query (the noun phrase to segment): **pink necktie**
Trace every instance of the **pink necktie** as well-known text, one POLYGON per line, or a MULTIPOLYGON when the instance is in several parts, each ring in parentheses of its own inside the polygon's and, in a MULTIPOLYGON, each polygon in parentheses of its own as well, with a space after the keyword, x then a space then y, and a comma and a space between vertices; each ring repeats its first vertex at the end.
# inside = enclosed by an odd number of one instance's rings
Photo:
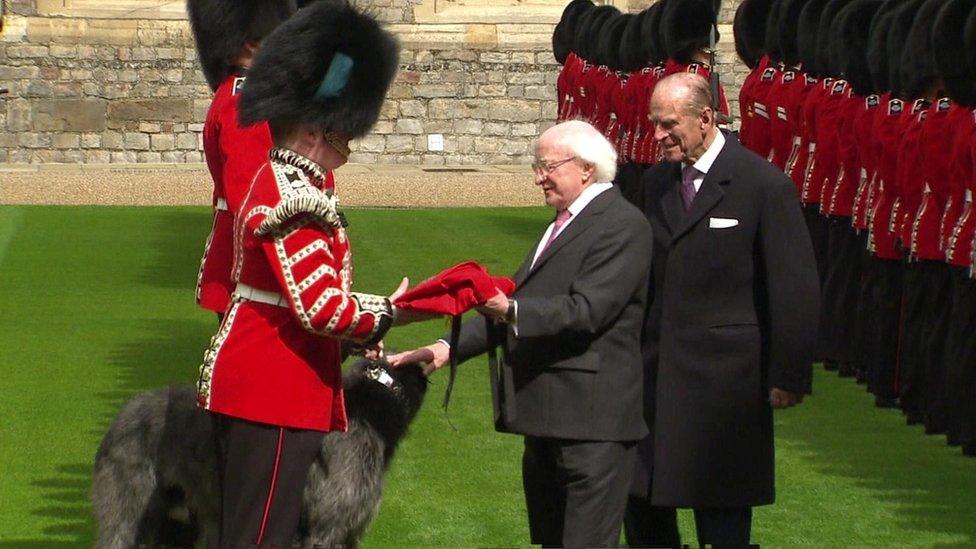
POLYGON ((694 180, 701 172, 693 166, 685 166, 682 170, 681 196, 684 204, 685 211, 689 210, 693 200, 697 192, 694 185, 694 180))
POLYGON ((556 217, 553 228, 546 243, 542 249, 542 253, 545 251, 558 234, 560 229, 573 214, 567 209, 559 211, 556 217))

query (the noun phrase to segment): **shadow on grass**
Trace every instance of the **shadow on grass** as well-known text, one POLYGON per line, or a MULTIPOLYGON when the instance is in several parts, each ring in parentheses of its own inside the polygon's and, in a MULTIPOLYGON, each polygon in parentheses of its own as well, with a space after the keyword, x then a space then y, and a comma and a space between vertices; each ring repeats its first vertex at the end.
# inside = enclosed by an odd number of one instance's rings
POLYGON ((147 245, 153 252, 153 257, 136 276, 137 283, 160 288, 186 290, 192 294, 195 287, 201 259, 212 224, 212 214, 209 209, 202 208, 169 208, 156 210, 151 216, 145 216, 150 220, 146 229, 147 245))
POLYGON ((39 539, 21 539, 0 541, 0 548, 62 547, 91 547, 94 539, 89 501, 89 496, 91 481, 91 464, 60 464, 51 476, 32 482, 32 487, 40 492, 45 502, 44 506, 32 510, 31 514, 44 518, 52 523, 42 529, 43 538, 39 539), (47 539, 48 536, 61 539, 47 539))
MULTIPOLYGON (((976 506, 976 460, 962 456, 957 448, 946 448, 943 435, 925 435, 921 427, 907 427, 898 411, 877 409, 872 406, 872 397, 845 380, 829 379, 821 372, 817 383, 828 386, 815 396, 825 401, 818 406, 822 412, 795 415, 777 427, 777 437, 792 443, 804 462, 821 474, 849 479, 857 486, 870 491, 872 499, 884 504, 895 518, 898 527, 910 531, 933 533, 966 540, 950 546, 973 546, 976 541, 976 523, 973 519, 973 510, 976 506)), ((850 517, 859 518, 862 512, 852 507, 850 517)))

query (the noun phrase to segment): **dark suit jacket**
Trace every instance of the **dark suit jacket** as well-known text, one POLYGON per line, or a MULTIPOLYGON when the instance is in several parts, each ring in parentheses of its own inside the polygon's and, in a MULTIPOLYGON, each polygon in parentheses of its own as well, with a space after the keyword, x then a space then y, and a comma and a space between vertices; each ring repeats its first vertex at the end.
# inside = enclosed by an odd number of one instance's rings
POLYGON ((645 327, 644 353, 650 390, 645 412, 654 435, 639 445, 644 476, 638 472, 636 481, 646 493, 647 470, 653 470, 652 499, 658 505, 689 507, 738 507, 772 503, 774 496, 773 426, 768 394, 770 386, 807 394, 810 390, 819 303, 819 286, 811 243, 792 181, 764 159, 745 149, 729 134, 726 143, 706 176, 689 211, 685 213, 680 196, 681 163, 662 163, 648 170, 643 177, 645 215, 651 222, 655 241, 651 282, 652 302, 645 327))
MULTIPOLYGON (((643 373, 640 344, 651 256, 652 234, 644 215, 622 197, 615 187, 596 196, 542 254, 530 271, 535 244, 514 276, 517 286, 514 296, 518 303, 518 336, 506 325, 492 327, 503 348, 504 364, 492 385, 497 430, 535 436, 583 440, 621 441, 638 440, 648 433, 641 411, 643 373)), ((487 322, 479 316, 463 324, 457 352, 462 361, 487 351, 487 322)))

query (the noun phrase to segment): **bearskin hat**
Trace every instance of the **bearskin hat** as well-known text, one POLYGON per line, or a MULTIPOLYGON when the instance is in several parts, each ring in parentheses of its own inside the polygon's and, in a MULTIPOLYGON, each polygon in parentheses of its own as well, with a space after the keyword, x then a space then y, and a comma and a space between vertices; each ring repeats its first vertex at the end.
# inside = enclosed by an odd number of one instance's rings
POLYGON ((643 20, 647 15, 648 9, 636 14, 628 20, 621 39, 619 46, 618 54, 620 62, 620 69, 624 71, 631 72, 641 69, 650 62, 646 55, 646 50, 641 33, 643 20))
POLYGON ((624 33, 630 20, 636 17, 634 14, 627 13, 623 13, 610 19, 604 24, 599 38, 597 52, 597 60, 601 65, 605 65, 613 70, 621 70, 621 64, 619 54, 619 48, 622 41, 624 33))
POLYGON ((661 26, 664 31, 664 39, 665 51, 668 57, 680 63, 690 63, 695 52, 711 48, 711 34, 714 28, 716 44, 719 38, 717 27, 718 2, 711 0, 671 0, 664 6, 661 18, 661 26))
POLYGON ((799 52, 798 31, 801 12, 806 4, 807 0, 781 0, 777 13, 777 18, 775 24, 769 23, 777 34, 777 42, 783 63, 791 68, 800 64, 801 60, 799 52))
POLYGON ((968 106, 976 105, 976 75, 965 62, 960 62, 960 54, 967 51, 964 36, 965 24, 970 13, 976 13, 976 3, 972 0, 949 0, 938 13, 932 31, 932 46, 935 65, 943 81, 946 93, 954 101, 968 106))
POLYGON ((679 0, 660 0, 649 7, 645 12, 642 22, 641 32, 645 47, 645 53, 649 64, 658 64, 664 62, 667 58, 664 36, 665 32, 662 21, 662 15, 667 5, 673 1, 681 1, 679 0))
POLYGON ((818 66, 819 26, 821 16, 829 0, 807 0, 800 13, 797 28, 797 40, 798 56, 805 72, 816 77, 825 76, 823 67, 818 66))
POLYGON ((766 32, 766 25, 769 12, 773 4, 773 0, 744 0, 736 10, 733 23, 733 33, 736 52, 741 60, 751 69, 755 67, 766 50, 765 44, 766 32))
POLYGON ((830 69, 835 75, 845 78, 851 85, 855 92, 862 96, 877 92, 872 79, 867 59, 868 35, 864 30, 870 28, 872 19, 882 5, 884 0, 853 0, 837 14, 831 30, 830 49, 830 69))
POLYGON ((257 54, 240 100, 240 123, 248 125, 264 120, 307 124, 322 130, 346 134, 355 138, 365 135, 376 122, 388 88, 397 70, 399 50, 398 42, 390 33, 382 29, 374 18, 358 10, 345 0, 318 0, 300 11, 265 40, 257 54))
POLYGON ((605 22, 620 13, 617 8, 611 5, 602 5, 586 11, 579 20, 574 37, 575 53, 590 63, 596 63, 598 38, 605 22))
POLYGON ((961 51, 965 55, 969 57, 964 61, 968 66, 969 74, 976 74, 976 9, 967 18, 963 36, 964 42, 964 47, 961 51))
POLYGON ((773 62, 777 63, 782 61, 782 53, 779 41, 779 28, 778 30, 779 14, 784 0, 773 0, 766 18, 765 26, 764 47, 765 52, 773 62))
POLYGON ((945 3, 945 0, 926 0, 919 8, 912 23, 901 59, 901 72, 903 89, 908 97, 921 97, 933 83, 939 79, 939 74, 935 61, 932 46, 933 29, 937 15, 945 3))
POLYGON ((195 41, 197 53, 204 75, 211 89, 215 91, 220 84, 232 71, 231 60, 240 54, 245 43, 249 41, 259 42, 296 12, 295 0, 187 0, 188 17, 195 41))
POLYGON ((830 46, 832 38, 831 30, 837 15, 851 0, 829 0, 821 13, 820 20, 817 32, 817 65, 824 73, 835 77, 839 77, 830 65, 830 46))
POLYGON ((576 26, 580 16, 594 6, 592 0, 573 0, 564 9, 560 20, 555 27, 552 38, 552 44, 554 56, 560 64, 564 64, 566 58, 573 49, 576 26))
POLYGON ((868 37, 867 59, 874 87, 879 92, 891 91, 891 87, 887 49, 887 37, 891 26, 891 22, 898 7, 902 4, 903 0, 885 0, 872 19, 868 37))
POLYGON ((889 82, 893 95, 905 99, 913 99, 905 91, 904 73, 901 69, 903 56, 912 25, 918 10, 925 0, 908 0, 894 11, 889 28, 886 43, 888 62, 889 82))

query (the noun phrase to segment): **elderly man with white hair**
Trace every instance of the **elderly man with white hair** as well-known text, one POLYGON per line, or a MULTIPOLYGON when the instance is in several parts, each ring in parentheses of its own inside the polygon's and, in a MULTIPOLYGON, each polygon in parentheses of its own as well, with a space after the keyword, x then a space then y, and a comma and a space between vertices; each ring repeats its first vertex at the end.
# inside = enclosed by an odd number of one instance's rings
MULTIPOLYGON (((496 430, 524 435, 523 478, 532 544, 569 547, 616 546, 618 541, 630 481, 636 462, 636 442, 648 433, 642 413, 643 381, 640 338, 648 287, 652 239, 649 222, 610 182, 615 175, 616 155, 610 143, 591 124, 569 120, 545 131, 536 143, 535 182, 556 214, 513 277, 518 287, 510 298, 500 293, 479 309, 487 318, 474 318, 463 324, 456 354, 461 362, 502 345, 500 360, 489 357, 496 430)), ((448 360, 448 345, 443 341, 390 358, 394 364, 426 359, 437 369, 448 360)))

